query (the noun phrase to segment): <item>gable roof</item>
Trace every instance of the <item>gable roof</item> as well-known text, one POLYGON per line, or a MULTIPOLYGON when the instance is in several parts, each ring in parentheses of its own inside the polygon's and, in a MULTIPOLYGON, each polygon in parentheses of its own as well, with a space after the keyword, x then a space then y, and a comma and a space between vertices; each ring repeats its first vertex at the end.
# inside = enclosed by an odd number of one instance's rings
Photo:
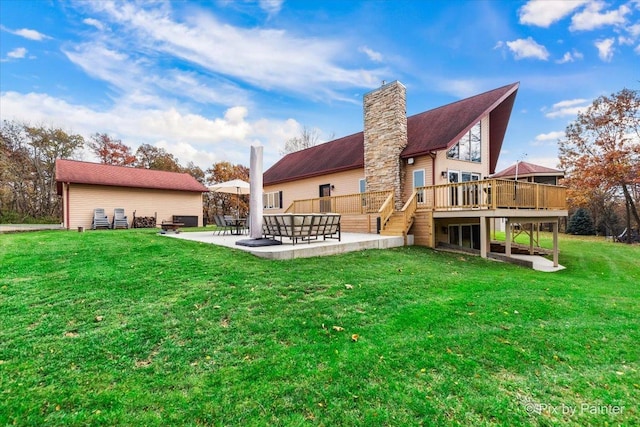
POLYGON ((142 188, 166 190, 175 190, 193 192, 208 192, 209 190, 192 176, 186 173, 180 173, 138 168, 109 165, 62 159, 57 159, 56 164, 56 181, 60 183, 64 182, 69 183, 138 188, 142 188))
MULTIPOLYGON (((518 163, 518 177, 539 176, 564 176, 564 172, 560 170, 546 167, 522 161, 518 163)), ((492 178, 514 178, 516 174, 516 165, 512 165, 507 168, 492 175, 492 178)))
MULTIPOLYGON (((485 115, 490 114, 490 172, 494 172, 519 85, 514 83, 490 91, 412 116, 407 118, 407 145, 401 153, 401 158, 419 156, 450 148, 476 123, 485 115)), ((364 167, 364 131, 286 155, 265 172, 263 178, 264 186, 364 167)))

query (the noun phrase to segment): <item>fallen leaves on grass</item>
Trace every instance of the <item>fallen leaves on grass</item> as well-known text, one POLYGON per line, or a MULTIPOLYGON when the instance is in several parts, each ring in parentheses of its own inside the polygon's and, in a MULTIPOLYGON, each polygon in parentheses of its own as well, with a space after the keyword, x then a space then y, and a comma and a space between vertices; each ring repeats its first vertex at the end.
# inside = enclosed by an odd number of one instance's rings
POLYGON ((353 342, 357 342, 359 338, 359 335, 357 334, 353 334, 352 333, 351 338, 353 342))
POLYGON ((331 328, 334 330, 338 332, 340 332, 344 331, 344 328, 340 326, 335 325, 331 328))

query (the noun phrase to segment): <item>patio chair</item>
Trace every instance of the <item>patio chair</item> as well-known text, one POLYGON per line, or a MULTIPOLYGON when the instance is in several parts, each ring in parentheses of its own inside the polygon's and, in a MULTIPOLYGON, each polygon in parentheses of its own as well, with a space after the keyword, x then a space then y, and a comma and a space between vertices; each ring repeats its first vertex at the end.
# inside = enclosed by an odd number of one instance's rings
POLYGON ((92 222, 92 229, 94 230, 98 228, 104 228, 111 229, 111 224, 110 224, 103 208, 94 208, 94 214, 92 222))
POLYGON ((112 228, 115 229, 119 228, 124 228, 128 229, 129 227, 128 219, 123 208, 115 208, 114 211, 114 215, 112 224, 112 228))
POLYGON ((217 229, 216 230, 219 236, 220 233, 226 234, 227 231, 231 231, 232 227, 226 221, 223 215, 221 215, 217 214, 213 216, 215 224, 217 229))

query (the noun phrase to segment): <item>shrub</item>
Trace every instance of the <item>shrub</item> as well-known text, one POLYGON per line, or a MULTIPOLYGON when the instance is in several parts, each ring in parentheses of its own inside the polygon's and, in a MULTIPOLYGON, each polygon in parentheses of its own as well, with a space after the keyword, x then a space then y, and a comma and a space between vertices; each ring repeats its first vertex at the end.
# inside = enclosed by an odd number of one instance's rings
POLYGON ((569 224, 566 231, 567 234, 582 235, 595 235, 595 228, 589 212, 583 208, 579 208, 570 219, 569 224))

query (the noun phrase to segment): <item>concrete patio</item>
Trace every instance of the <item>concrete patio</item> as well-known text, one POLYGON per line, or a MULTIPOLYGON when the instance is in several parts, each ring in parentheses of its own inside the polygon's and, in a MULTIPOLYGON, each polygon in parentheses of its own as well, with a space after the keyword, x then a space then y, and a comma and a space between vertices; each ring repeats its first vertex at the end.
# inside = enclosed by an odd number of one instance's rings
POLYGON ((211 231, 205 232, 194 232, 168 233, 162 235, 167 237, 195 241, 227 247, 248 252, 256 256, 263 258, 279 260, 331 255, 369 249, 382 249, 405 246, 403 237, 391 236, 383 236, 375 234, 342 233, 341 241, 333 239, 322 240, 322 239, 300 242, 293 245, 290 239, 285 238, 281 245, 257 247, 249 247, 236 245, 236 241, 249 239, 248 235, 219 235, 211 231))

